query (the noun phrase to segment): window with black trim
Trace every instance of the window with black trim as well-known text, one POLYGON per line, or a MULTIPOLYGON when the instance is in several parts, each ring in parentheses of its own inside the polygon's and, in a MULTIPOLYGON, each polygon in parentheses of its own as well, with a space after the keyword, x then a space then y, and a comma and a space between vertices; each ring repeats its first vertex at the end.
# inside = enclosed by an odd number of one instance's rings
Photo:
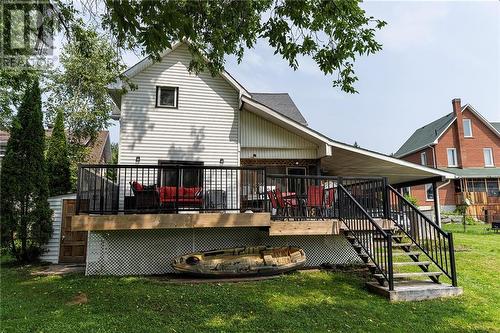
POLYGON ((178 104, 178 87, 171 87, 159 86, 157 87, 156 96, 156 107, 173 108, 177 108, 178 104))

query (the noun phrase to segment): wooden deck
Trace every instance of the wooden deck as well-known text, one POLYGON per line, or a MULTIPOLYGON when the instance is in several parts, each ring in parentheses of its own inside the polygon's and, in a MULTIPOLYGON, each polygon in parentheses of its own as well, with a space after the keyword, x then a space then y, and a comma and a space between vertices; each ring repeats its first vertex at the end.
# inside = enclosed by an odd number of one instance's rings
POLYGON ((246 227, 268 227, 270 236, 301 235, 336 235, 340 233, 342 223, 336 219, 318 220, 303 220, 297 221, 293 220, 277 221, 272 221, 269 213, 191 213, 189 214, 144 214, 122 215, 76 215, 72 217, 71 226, 71 231, 101 231, 124 230, 163 229, 190 228, 223 228, 246 227))
POLYGON ((121 215, 103 215, 99 216, 87 215, 81 215, 73 216, 72 221, 72 231, 121 230, 146 229, 198 228, 235 227, 269 227, 271 220, 269 213, 197 213, 195 214, 143 214, 121 215))

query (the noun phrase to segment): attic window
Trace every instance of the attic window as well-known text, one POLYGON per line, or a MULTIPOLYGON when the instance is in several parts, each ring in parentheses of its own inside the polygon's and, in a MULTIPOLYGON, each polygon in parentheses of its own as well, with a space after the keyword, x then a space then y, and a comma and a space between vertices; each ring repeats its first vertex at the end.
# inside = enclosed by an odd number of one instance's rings
POLYGON ((472 132, 472 128, 471 119, 463 119, 463 123, 464 137, 471 137, 473 136, 472 132))
POLYGON ((156 107, 173 108, 177 108, 178 100, 178 87, 157 87, 156 96, 156 107))

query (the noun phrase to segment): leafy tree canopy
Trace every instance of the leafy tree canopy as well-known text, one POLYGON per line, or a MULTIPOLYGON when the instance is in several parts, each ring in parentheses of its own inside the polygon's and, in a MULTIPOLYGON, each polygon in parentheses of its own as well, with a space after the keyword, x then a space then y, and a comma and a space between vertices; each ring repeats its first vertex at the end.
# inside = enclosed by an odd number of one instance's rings
POLYGON ((68 139, 71 145, 77 146, 88 140, 94 140, 99 131, 108 127, 113 104, 109 95, 107 86, 122 78, 122 73, 126 68, 121 62, 116 51, 104 37, 98 34, 95 29, 85 29, 79 24, 72 26, 72 36, 69 42, 65 46, 61 55, 60 60, 62 66, 47 74, 48 79, 47 88, 48 99, 46 105, 46 116, 48 122, 52 122, 58 112, 64 112, 66 128, 68 132, 68 139))
POLYGON ((245 48, 252 48, 260 37, 266 39, 271 47, 286 60, 292 68, 299 69, 299 56, 311 56, 324 74, 334 74, 333 85, 340 87, 344 92, 355 93, 354 83, 357 79, 352 66, 357 56, 370 54, 381 50, 381 45, 375 39, 375 32, 386 23, 368 16, 356 0, 331 1, 327 0, 306 0, 212 1, 208 0, 192 1, 146 1, 106 0, 107 13, 103 17, 103 24, 114 32, 120 46, 129 47, 142 47, 146 53, 157 59, 164 50, 171 47, 175 41, 188 40, 193 58, 189 68, 197 72, 207 68, 214 74, 223 68, 225 55, 237 55, 238 62, 242 60, 245 48))

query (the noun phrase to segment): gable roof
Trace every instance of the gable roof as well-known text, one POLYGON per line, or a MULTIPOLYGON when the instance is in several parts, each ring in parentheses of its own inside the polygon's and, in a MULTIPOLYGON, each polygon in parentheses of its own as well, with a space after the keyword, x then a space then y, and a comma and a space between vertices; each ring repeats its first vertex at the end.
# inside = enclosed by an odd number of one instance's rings
POLYGON ((414 152, 434 143, 439 137, 449 126, 453 122, 455 118, 453 113, 450 113, 432 122, 427 124, 420 128, 416 130, 398 150, 394 155, 394 156, 399 158, 408 154, 414 152))
MULTIPOLYGON (((146 57, 123 72, 123 75, 130 79, 132 78, 150 66, 155 63, 155 62, 151 56, 146 57)), ((225 70, 223 70, 219 75, 238 91, 241 95, 245 95, 250 96, 250 93, 225 70)), ((183 44, 188 44, 188 42, 176 42, 171 48, 166 50, 160 54, 160 58, 163 58, 183 44)), ((123 87, 123 83, 121 80, 117 80, 115 83, 108 86, 108 90, 114 91, 117 90, 121 90, 123 87)))
MULTIPOLYGON (((425 148, 431 145, 437 144, 438 140, 456 119, 454 113, 452 112, 416 130, 398 150, 394 155, 395 157, 400 158, 425 148)), ((467 109, 472 113, 498 136, 500 137, 500 123, 490 123, 468 103, 462 107, 461 113, 467 109)))
POLYGON ((500 122, 492 122, 490 123, 499 133, 500 131, 500 122))
POLYGON ((307 127, 307 122, 291 98, 288 93, 251 93, 251 98, 260 103, 272 109, 293 120, 307 127))
MULTIPOLYGON (((86 139, 81 143, 89 149, 89 153, 85 162, 93 164, 108 163, 111 161, 111 150, 110 135, 108 130, 102 130, 98 132, 95 142, 91 142, 90 139, 86 139)), ((0 146, 6 146, 7 143, 10 137, 10 133, 6 131, 0 131, 0 146)), ((49 128, 45 130, 45 135, 47 139, 51 137, 53 128, 49 128)))

